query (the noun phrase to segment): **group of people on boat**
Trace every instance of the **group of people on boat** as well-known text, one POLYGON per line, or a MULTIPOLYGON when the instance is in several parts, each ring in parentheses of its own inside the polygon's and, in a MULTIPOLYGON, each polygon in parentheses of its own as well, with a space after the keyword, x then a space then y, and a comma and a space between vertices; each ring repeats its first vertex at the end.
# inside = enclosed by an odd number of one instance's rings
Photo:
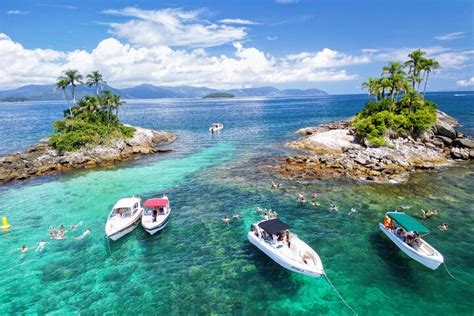
POLYGON ((411 232, 407 232, 404 228, 398 225, 397 224, 394 220, 392 220, 389 216, 385 215, 384 220, 384 225, 386 229, 392 230, 392 232, 394 232, 397 237, 407 244, 413 247, 415 246, 419 246, 421 243, 419 234, 415 231, 411 232))

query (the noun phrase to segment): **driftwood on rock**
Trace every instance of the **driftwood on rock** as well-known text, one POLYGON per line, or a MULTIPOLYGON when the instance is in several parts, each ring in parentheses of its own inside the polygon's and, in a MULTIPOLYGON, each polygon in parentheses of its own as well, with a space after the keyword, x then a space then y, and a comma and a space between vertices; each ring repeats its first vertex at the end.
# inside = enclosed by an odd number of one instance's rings
POLYGON ((22 180, 34 177, 61 171, 110 165, 116 162, 129 159, 141 155, 164 152, 156 146, 169 143, 175 140, 176 135, 172 133, 159 131, 155 131, 134 126, 135 130, 133 138, 125 140, 120 139, 112 141, 110 145, 104 146, 97 146, 90 148, 85 148, 76 152, 72 152, 60 153, 50 147, 47 143, 43 143, 28 149, 22 153, 11 154, 0 158, 0 183, 15 180, 22 180))

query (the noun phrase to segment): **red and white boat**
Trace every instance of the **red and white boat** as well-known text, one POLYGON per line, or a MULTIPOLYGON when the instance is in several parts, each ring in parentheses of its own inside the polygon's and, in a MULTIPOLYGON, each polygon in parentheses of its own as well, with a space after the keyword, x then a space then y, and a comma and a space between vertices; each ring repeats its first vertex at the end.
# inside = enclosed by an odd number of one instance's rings
POLYGON ((145 201, 143 205, 144 209, 143 215, 141 220, 142 226, 150 235, 152 235, 161 230, 167 225, 171 209, 169 200, 167 196, 163 196, 162 198, 153 198, 145 201))

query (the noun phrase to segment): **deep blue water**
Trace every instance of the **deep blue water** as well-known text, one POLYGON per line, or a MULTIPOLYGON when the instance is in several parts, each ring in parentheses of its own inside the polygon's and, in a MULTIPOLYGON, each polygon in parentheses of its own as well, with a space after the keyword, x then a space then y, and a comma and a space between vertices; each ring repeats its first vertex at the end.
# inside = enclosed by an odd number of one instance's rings
MULTIPOLYGON (((474 289, 450 278, 442 266, 434 272, 407 258, 382 235, 377 226, 385 211, 404 205, 411 205, 410 214, 417 214, 422 209, 438 209, 440 216, 424 222, 433 232, 426 239, 445 256, 447 265, 455 276, 474 284, 474 166, 470 163, 462 163, 432 172, 414 175, 407 183, 392 185, 366 184, 343 180, 304 182, 283 181, 283 190, 272 190, 269 183, 276 178, 259 170, 256 165, 261 159, 290 152, 284 144, 298 136, 294 132, 300 128, 351 116, 362 108, 366 95, 345 95, 287 99, 198 100, 132 100, 120 112, 121 119, 133 125, 173 131, 179 136, 171 153, 146 157, 110 168, 75 172, 0 186, 0 215, 8 217, 12 226, 11 231, 0 235, 2 275, 0 279, 0 314, 24 313, 29 314, 196 314, 350 314, 324 279, 311 279, 282 269, 248 243, 246 233, 251 223, 259 218, 255 207, 270 207, 319 253, 328 275, 351 306, 361 315, 437 314, 472 315, 474 289), (173 211, 169 226, 162 233, 149 237, 140 228, 110 246, 105 242, 103 230, 109 209, 118 198, 134 194, 147 198, 164 194, 170 197, 173 211), (45 238, 50 225, 73 224, 83 220, 84 226, 68 233, 68 240, 51 242, 41 254, 31 251, 22 257, 17 249, 24 243, 33 250, 38 241, 45 238), (321 208, 297 204, 297 192, 308 194, 314 191, 321 193, 321 208), (206 130, 212 122, 221 122, 226 126, 221 134, 213 136, 206 130), (244 217, 225 226, 220 219, 238 212, 244 217), (82 242, 74 239, 87 225, 93 233, 82 242), (443 222, 449 222, 449 231, 441 232, 436 227, 443 222), (340 213, 328 212, 329 203, 337 203, 340 213), (360 210, 357 215, 347 215, 352 206, 360 210)), ((17 104, 0 104, 0 154, 25 149, 51 133, 51 123, 61 117, 64 103, 34 102, 17 104)), ((436 93, 426 96, 462 123, 461 130, 474 136, 473 94, 458 96, 453 93, 436 93)))

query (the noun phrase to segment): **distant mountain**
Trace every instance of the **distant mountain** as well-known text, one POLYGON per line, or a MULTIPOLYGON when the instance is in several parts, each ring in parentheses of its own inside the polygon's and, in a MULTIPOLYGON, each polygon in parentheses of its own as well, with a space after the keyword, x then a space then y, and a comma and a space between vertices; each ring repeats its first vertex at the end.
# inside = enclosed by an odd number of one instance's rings
MULTIPOLYGON (((279 97, 302 96, 311 96, 326 95, 327 93, 318 89, 309 89, 305 90, 295 89, 288 89, 282 90, 269 86, 254 88, 250 88, 223 90, 219 90, 203 87, 180 86, 172 87, 155 86, 150 84, 142 84, 130 88, 118 89, 107 86, 104 87, 115 93, 120 94, 123 99, 144 99, 167 98, 200 98, 213 93, 226 93, 231 94, 237 97, 279 97)), ((35 101, 42 100, 63 100, 63 94, 61 90, 56 90, 54 85, 27 85, 16 89, 0 91, 0 99, 25 98, 35 101)), ((77 100, 87 94, 92 94, 96 91, 95 87, 89 87, 81 85, 77 87, 76 94, 77 100)), ((68 88, 68 97, 70 98, 70 91, 68 88)))

